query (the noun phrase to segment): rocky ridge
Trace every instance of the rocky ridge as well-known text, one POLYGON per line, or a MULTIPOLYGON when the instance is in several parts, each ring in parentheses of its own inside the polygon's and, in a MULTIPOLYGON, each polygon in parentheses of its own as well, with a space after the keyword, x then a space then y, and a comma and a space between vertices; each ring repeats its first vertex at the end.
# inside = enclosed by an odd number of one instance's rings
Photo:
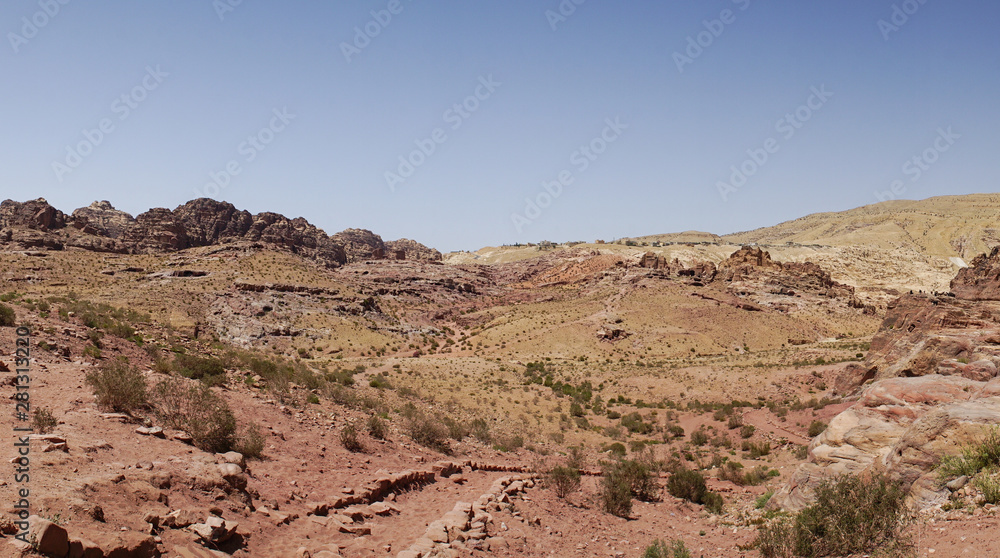
POLYGON ((302 218, 290 219, 280 214, 267 212, 254 215, 231 204, 205 198, 193 200, 174 209, 154 208, 133 218, 130 214, 116 209, 107 201, 95 202, 88 207, 77 209, 69 217, 41 198, 25 202, 7 200, 0 203, 0 243, 13 250, 78 248, 92 251, 129 254, 173 252, 191 248, 241 242, 259 243, 295 253, 333 269, 350 262, 387 258, 429 260, 440 259, 441 253, 404 238, 388 248, 379 236, 365 230, 352 229, 330 236, 302 218))
POLYGON ((988 299, 991 292, 1000 292, 1000 277, 985 271, 1000 265, 1000 251, 994 250, 990 255, 977 258, 975 266, 961 272, 953 284, 961 287, 952 295, 909 294, 892 302, 864 364, 849 364, 837 380, 835 389, 842 394, 856 394, 856 403, 832 420, 828 428, 809 444, 809 459, 774 498, 774 505, 797 511, 808 504, 813 489, 824 479, 843 474, 856 474, 881 470, 902 483, 915 507, 922 510, 943 504, 959 486, 945 486, 935 471, 943 456, 959 454, 961 448, 978 440, 1000 415, 1000 304, 988 299))

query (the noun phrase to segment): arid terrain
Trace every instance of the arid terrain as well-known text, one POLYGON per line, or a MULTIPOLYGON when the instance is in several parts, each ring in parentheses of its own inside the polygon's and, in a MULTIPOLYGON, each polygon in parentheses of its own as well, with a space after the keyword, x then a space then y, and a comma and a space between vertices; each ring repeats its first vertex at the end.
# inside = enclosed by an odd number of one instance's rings
POLYGON ((367 230, 350 229, 330 235, 305 221, 271 213, 253 214, 207 198, 133 217, 102 201, 66 214, 41 199, 0 203, 0 361, 9 470, 1 479, 0 556, 145 557, 527 556, 594 557, 684 556, 649 551, 657 540, 703 557, 785 556, 758 544, 761 530, 811 508, 826 479, 884 477, 897 488, 907 516, 898 533, 906 556, 996 556, 998 462, 956 465, 1000 423, 1000 243, 996 228, 1000 194, 886 202, 842 213, 813 215, 774 227, 725 236, 693 232, 594 242, 492 247, 444 254, 410 239, 387 241, 367 230), (29 458, 15 446, 25 434, 14 428, 32 428, 29 458), (31 520, 20 526, 20 500, 29 500, 31 520), (30 468, 30 482, 18 481, 17 468, 30 468), (31 351, 26 369, 19 343, 31 351))

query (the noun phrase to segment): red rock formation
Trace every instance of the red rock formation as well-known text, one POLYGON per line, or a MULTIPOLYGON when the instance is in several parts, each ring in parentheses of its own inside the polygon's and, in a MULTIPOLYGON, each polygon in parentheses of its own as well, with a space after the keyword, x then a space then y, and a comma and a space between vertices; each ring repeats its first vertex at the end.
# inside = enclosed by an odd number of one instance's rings
POLYGON ((439 261, 443 259, 442 254, 437 250, 431 248, 412 240, 403 238, 398 240, 386 242, 385 247, 388 253, 397 252, 401 251, 405 253, 405 259, 409 260, 430 261, 439 261))
POLYGON ((22 203, 11 200, 0 201, 0 228, 18 228, 45 231, 60 229, 66 227, 66 219, 64 214, 50 205, 43 197, 22 203))
POLYGON ((958 298, 966 300, 1000 300, 1000 247, 995 247, 989 255, 982 254, 973 259, 968 268, 962 269, 951 283, 951 290, 958 298))
POLYGON ((117 210, 107 201, 96 201, 86 208, 79 208, 72 213, 72 225, 87 234, 115 239, 121 238, 124 232, 135 220, 130 214, 117 210))

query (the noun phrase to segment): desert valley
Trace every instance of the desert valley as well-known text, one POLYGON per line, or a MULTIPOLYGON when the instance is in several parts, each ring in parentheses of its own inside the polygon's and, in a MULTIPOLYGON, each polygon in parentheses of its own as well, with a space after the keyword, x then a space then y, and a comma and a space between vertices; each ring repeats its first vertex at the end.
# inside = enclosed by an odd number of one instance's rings
POLYGON ((878 203, 842 213, 819 214, 727 237, 698 231, 618 239, 547 242, 445 254, 411 239, 388 241, 368 230, 350 229, 330 235, 302 219, 247 211, 208 198, 132 216, 103 201, 65 214, 42 199, 0 203, 0 359, 8 471, 1 479, 0 556, 99 557, 390 557, 551 556, 559 557, 994 556, 1000 497, 1000 244, 1000 193, 878 203))

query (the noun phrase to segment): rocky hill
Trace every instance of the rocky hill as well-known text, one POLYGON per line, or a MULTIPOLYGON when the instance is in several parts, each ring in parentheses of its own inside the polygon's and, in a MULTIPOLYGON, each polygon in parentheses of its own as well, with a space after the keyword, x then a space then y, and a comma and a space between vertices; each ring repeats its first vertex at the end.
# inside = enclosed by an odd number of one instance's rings
MULTIPOLYGON (((251 214, 228 203, 204 198, 191 201, 173 210, 154 208, 135 217, 116 209, 107 201, 96 202, 67 216, 41 199, 21 203, 9 200, 0 203, 0 241, 10 249, 46 248, 51 249, 80 248, 93 251, 128 254, 175 252, 191 248, 222 245, 240 242, 257 243, 299 254, 332 269, 349 262, 386 258, 386 248, 380 237, 366 230, 349 229, 331 237, 302 218, 291 219, 276 213, 251 214)), ((393 259, 440 259, 440 253, 413 241, 403 239, 391 249, 393 259)))
POLYGON ((772 245, 789 243, 801 245, 850 246, 885 249, 911 249, 917 253, 946 258, 955 257, 970 259, 1000 243, 1000 229, 996 225, 1000 217, 1000 194, 977 194, 973 195, 935 197, 920 201, 898 200, 883 202, 837 213, 818 213, 770 227, 723 236, 723 241, 741 244, 754 243, 772 245))

